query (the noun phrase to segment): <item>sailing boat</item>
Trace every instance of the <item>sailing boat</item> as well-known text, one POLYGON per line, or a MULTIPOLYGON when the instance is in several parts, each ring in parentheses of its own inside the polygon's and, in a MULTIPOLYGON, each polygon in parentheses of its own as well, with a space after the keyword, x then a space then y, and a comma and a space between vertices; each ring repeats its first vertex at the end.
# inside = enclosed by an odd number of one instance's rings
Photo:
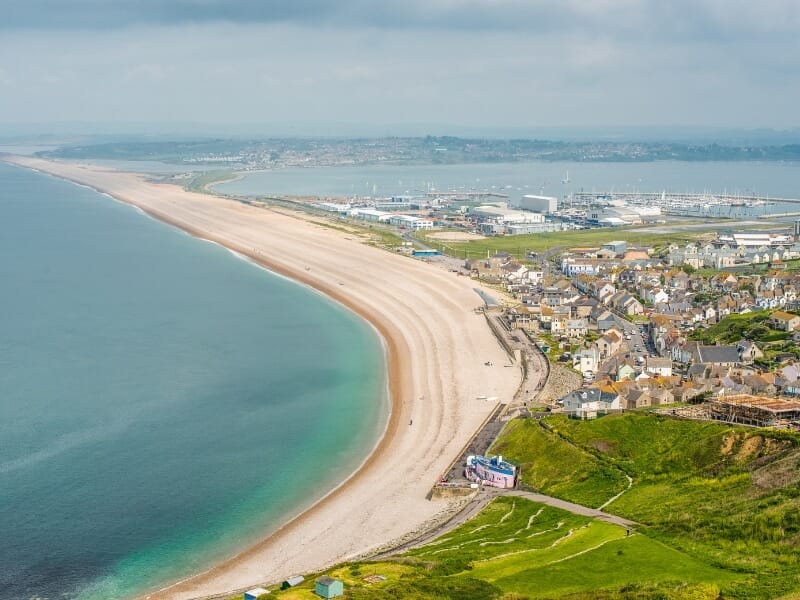
POLYGON ((561 180, 562 185, 563 184, 567 184, 570 182, 568 169, 566 172, 565 178, 561 180))

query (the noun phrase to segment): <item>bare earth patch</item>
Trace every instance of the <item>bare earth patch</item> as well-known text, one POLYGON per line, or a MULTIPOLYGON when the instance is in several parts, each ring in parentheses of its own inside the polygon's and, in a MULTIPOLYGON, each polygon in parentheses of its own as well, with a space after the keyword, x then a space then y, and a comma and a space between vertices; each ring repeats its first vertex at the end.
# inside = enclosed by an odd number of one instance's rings
POLYGON ((783 458, 758 469, 753 472, 753 483, 760 488, 769 490, 797 485, 800 480, 800 453, 795 451, 783 458))
POLYGON ((733 435, 729 435, 724 438, 723 443, 721 450, 721 454, 724 456, 730 455, 733 449, 735 443, 738 437, 739 436, 733 435))
POLYGON ((757 454, 761 449, 763 442, 763 437, 755 435, 757 436, 748 437, 744 442, 738 454, 738 458, 741 460, 745 460, 757 454))
POLYGON ((484 236, 467 232, 437 232, 428 234, 427 238, 445 241, 470 241, 487 239, 484 236))

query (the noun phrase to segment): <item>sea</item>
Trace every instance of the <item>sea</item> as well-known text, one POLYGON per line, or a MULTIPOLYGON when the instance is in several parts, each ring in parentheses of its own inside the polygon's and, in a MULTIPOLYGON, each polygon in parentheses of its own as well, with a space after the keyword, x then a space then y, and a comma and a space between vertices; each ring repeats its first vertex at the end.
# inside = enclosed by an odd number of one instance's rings
POLYGON ((329 491, 360 464, 379 439, 389 412, 383 342, 370 326, 345 308, 308 288, 260 268, 211 243, 196 239, 95 191, 42 174, 0 163, 0 598, 5 600, 38 598, 123 599, 154 590, 242 551, 329 491))
MULTIPOLYGON (((308 168, 294 167, 246 173, 241 179, 215 185, 216 190, 223 193, 250 196, 276 194, 328 197, 387 197, 395 195, 417 195, 435 191, 489 191, 508 195, 511 202, 525 194, 537 194, 566 198, 577 192, 599 193, 616 192, 657 192, 767 196, 800 199, 800 162, 696 162, 674 161, 640 162, 536 162, 459 164, 449 165, 376 165, 308 168)), ((716 208, 713 217, 753 218, 771 213, 800 212, 800 204, 778 203, 747 208, 726 206, 716 208)))
MULTIPOLYGON (((124 599, 161 587, 243 550, 324 494, 356 468, 378 440, 389 412, 381 341, 371 327, 339 305, 305 287, 268 272, 211 243, 191 237, 92 190, 34 172, 0 164, 0 598, 124 599)), ((290 194, 319 196, 380 197, 438 191, 494 191, 510 195, 544 194, 562 197, 575 192, 660 191, 800 197, 800 165, 791 162, 694 163, 664 161, 652 163, 507 163, 301 168, 246 173, 242 179, 215 186, 221 192, 246 195, 290 194)), ((158 173, 181 171, 181 166, 131 161, 108 166, 158 173)), ((754 217, 767 212, 800 211, 800 204, 757 207, 722 216, 754 217)))

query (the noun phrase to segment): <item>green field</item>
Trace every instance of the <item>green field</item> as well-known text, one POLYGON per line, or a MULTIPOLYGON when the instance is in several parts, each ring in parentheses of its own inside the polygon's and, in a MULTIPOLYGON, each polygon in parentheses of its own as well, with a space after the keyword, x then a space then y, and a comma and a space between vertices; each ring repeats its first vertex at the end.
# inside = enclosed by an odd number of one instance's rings
MULTIPOLYGON (((326 573, 345 582, 346 597, 359 599, 396 598, 430 599, 541 598, 581 597, 606 598, 717 598, 718 584, 738 581, 743 577, 699 562, 687 555, 645 535, 613 525, 515 497, 498 497, 475 518, 431 543, 391 561, 352 563, 331 570, 326 573), (363 578, 377 574, 387 577, 385 581, 369 584, 363 578)), ((274 591, 271 596, 288 599, 312 599, 313 581, 309 580, 302 587, 284 592, 274 591)))
POLYGON ((500 236, 467 242, 443 242, 423 233, 417 234, 425 242, 451 256, 462 258, 481 258, 499 251, 505 251, 521 260, 525 258, 527 251, 541 252, 556 247, 596 247, 603 243, 615 240, 624 240, 631 244, 637 244, 660 247, 673 243, 686 243, 715 232, 720 227, 709 224, 709 228, 686 230, 669 233, 654 233, 640 230, 653 228, 632 227, 606 228, 510 236, 500 236))
POLYGON ((204 172, 195 175, 188 181, 184 187, 189 191, 205 193, 215 193, 210 188, 215 184, 221 183, 226 181, 230 181, 236 177, 236 173, 231 170, 216 170, 212 171, 204 172))
POLYGON ((548 494, 590 507, 598 507, 628 486, 624 472, 613 464, 604 462, 588 451, 560 441, 555 435, 540 426, 536 421, 516 419, 508 424, 501 438, 491 450, 491 454, 503 454, 521 465, 521 483, 527 487, 544 491, 548 494), (564 464, 570 465, 570 477, 564 478, 564 464))
POLYGON ((773 598, 800 588, 800 434, 763 431, 681 420, 645 413, 627 413, 584 422, 552 415, 541 426, 531 421, 512 422, 495 446, 512 460, 535 462, 525 480, 545 493, 578 502, 587 498, 610 498, 614 490, 608 482, 615 469, 634 478, 633 486, 606 509, 641 523, 647 535, 704 563, 745 577, 721 586, 725 597, 773 598))
POLYGON ((757 366, 768 369, 774 368, 777 364, 777 358, 788 354, 798 355, 798 345, 791 340, 791 333, 772 328, 769 324, 769 318, 772 311, 765 310, 742 314, 731 314, 709 328, 696 331, 691 335, 693 339, 712 346, 717 343, 728 344, 734 344, 743 339, 753 340, 764 354, 764 358, 756 360, 757 366))
MULTIPOLYGON (((524 598, 613 599, 642 599, 795 598, 800 584, 800 434, 729 427, 717 424, 673 419, 649 413, 634 412, 581 422, 554 415, 540 422, 520 419, 510 422, 493 449, 520 463, 525 484, 557 497, 596 506, 625 490, 607 509, 639 523, 630 533, 621 527, 513 496, 499 496, 471 520, 422 547, 386 561, 346 563, 325 572, 344 581, 347 598, 480 599, 520 600, 524 598), (386 580, 367 584, 364 577, 381 574, 386 580), (627 490, 627 475, 633 477, 633 485, 627 490)), ((304 585, 285 592, 273 591, 272 598, 312 599, 314 574, 304 585)))

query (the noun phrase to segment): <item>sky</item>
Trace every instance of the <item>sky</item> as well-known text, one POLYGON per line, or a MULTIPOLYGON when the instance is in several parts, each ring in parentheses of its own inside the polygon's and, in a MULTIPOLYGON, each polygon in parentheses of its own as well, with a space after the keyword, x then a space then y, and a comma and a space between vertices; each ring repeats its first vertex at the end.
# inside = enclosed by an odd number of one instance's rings
POLYGON ((791 129, 800 126, 800 2, 796 0, 174 0, 0 0, 0 133, 28 125, 43 128, 59 123, 127 125, 192 123, 208 127, 323 128, 327 125, 372 127, 392 134, 408 128, 444 127, 454 134, 472 128, 530 129, 539 127, 690 126, 791 129))

